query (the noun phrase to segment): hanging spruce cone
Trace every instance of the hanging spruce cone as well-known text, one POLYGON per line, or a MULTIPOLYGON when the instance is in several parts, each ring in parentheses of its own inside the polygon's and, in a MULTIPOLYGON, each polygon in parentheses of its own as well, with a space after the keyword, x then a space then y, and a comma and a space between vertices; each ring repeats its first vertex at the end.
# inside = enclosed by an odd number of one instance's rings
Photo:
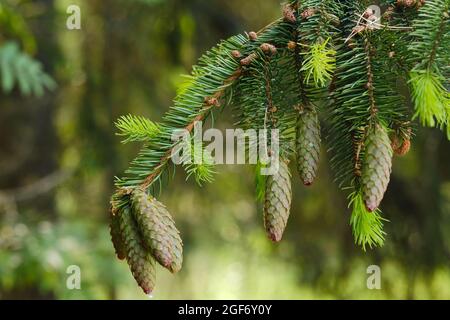
POLYGON ((154 198, 147 195, 142 189, 136 189, 132 194, 133 213, 142 235, 145 246, 149 249, 156 260, 164 267, 174 273, 178 272, 181 268, 183 259, 182 252, 182 242, 179 233, 171 216, 163 204, 159 202, 154 198))
POLYGON ((308 186, 313 183, 317 175, 319 163, 321 141, 320 126, 318 116, 315 110, 305 110, 298 116, 296 144, 297 160, 297 169, 304 184, 308 186))
POLYGON ((378 125, 370 131, 365 142, 365 156, 362 170, 362 178, 363 196, 365 204, 368 210, 372 212, 378 208, 383 198, 390 180, 390 176, 392 167, 392 162, 393 152, 387 132, 382 126, 378 125))
POLYGON ((267 177, 265 194, 264 209, 264 222, 266 231, 270 239, 275 242, 279 242, 282 238, 284 231, 286 227, 290 212, 292 194, 291 189, 291 180, 288 165, 285 161, 281 160, 278 172, 273 175, 267 177))
POLYGON ((150 294, 153 290, 155 286, 156 273, 155 266, 155 262, 151 254, 143 245, 143 241, 139 233, 138 227, 134 219, 130 207, 126 207, 121 210, 119 217, 120 230, 127 254, 126 258, 132 273, 139 286, 141 287, 146 294, 150 294))
POLYGON ((112 207, 110 211, 110 232, 111 238, 115 251, 116 255, 119 260, 124 260, 126 257, 126 250, 121 233, 120 228, 120 217, 121 211, 116 209, 112 207))

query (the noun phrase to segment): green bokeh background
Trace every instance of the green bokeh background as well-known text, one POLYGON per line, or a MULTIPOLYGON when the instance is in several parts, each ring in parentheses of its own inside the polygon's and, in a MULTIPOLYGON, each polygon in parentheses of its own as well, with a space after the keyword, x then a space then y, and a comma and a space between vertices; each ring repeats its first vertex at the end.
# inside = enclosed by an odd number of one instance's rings
MULTIPOLYGON (((2 4, 8 5, 20 19, 9 25, 0 25, 0 47, 6 40, 14 40, 43 64, 59 86, 41 98, 22 96, 17 90, 10 94, 0 93, 0 299, 148 299, 136 285, 126 264, 116 260, 109 236, 108 221, 109 198, 113 190, 113 177, 122 173, 139 149, 139 145, 121 145, 113 123, 120 115, 131 113, 158 121, 170 105, 177 87, 201 54, 220 40, 244 31, 257 30, 281 15, 279 0, 34 0, 0 0, 2 4), (80 5, 82 29, 69 31, 66 27, 66 8, 72 4, 80 5), (66 268, 77 264, 81 269, 81 290, 68 290, 66 268)), ((304 188, 294 174, 294 196, 291 217, 283 242, 276 244, 269 243, 264 233, 260 205, 256 202, 253 169, 248 166, 219 166, 215 183, 200 188, 192 181, 186 181, 182 170, 178 170, 175 179, 163 190, 160 199, 174 215, 185 243, 184 268, 178 275, 172 275, 159 267, 155 299, 450 299, 450 144, 439 130, 419 129, 410 155, 395 160, 393 177, 383 205, 384 216, 391 221, 384 227, 388 234, 385 247, 364 252, 353 243, 346 197, 333 181, 324 147, 319 179, 312 188, 304 188), (371 265, 380 265, 382 274, 382 290, 367 290, 367 267, 371 265)), ((220 129, 232 128, 233 118, 226 110, 217 125, 220 129)))

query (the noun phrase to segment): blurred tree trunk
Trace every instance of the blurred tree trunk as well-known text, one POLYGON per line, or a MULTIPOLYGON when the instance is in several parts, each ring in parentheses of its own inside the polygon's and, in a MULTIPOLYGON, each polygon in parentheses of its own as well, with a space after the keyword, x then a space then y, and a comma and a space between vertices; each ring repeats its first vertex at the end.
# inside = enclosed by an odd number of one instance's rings
MULTIPOLYGON (((0 171, 0 189, 12 189, 25 186, 58 170, 58 162, 59 146, 54 124, 54 118, 56 107, 54 96, 50 93, 39 99, 22 97, 16 92, 8 97, 2 97, 3 102, 0 111, 1 118, 0 133, 0 142, 5 153, 2 160, 5 170, 0 171)), ((30 21, 30 27, 34 31, 39 47, 39 54, 38 59, 43 62, 45 70, 51 73, 54 66, 59 57, 54 24, 55 20, 52 0, 37 0, 32 4, 40 7, 46 13, 30 21)), ((53 196, 50 194, 38 199, 32 198, 33 208, 39 215, 55 218, 53 196)))
MULTIPOLYGON (((1 137, 0 144, 6 149, 2 163, 9 163, 8 170, 0 171, 0 189, 19 189, 27 191, 26 187, 43 178, 51 175, 59 170, 58 157, 60 150, 57 135, 54 124, 54 117, 57 106, 54 95, 50 93, 39 99, 22 97, 16 92, 8 97, 2 97, 4 102, 0 109, 0 133, 1 137)), ((46 71, 51 74, 59 58, 59 53, 55 30, 55 13, 53 0, 35 0, 32 5, 41 9, 45 14, 40 14, 29 21, 30 28, 33 32, 39 45, 37 58, 42 62, 46 71)), ((58 218, 55 210, 53 193, 49 192, 44 194, 21 195, 27 200, 18 204, 17 208, 25 207, 28 209, 16 211, 14 216, 11 220, 11 215, 7 215, 9 219, 7 223, 17 223, 21 221, 35 221, 37 218, 28 218, 30 214, 41 220, 47 219, 54 220, 58 218), (16 215, 20 211, 20 216, 16 215)), ((40 289, 38 282, 24 288, 15 288, 10 292, 2 292, 3 297, 7 299, 50 299, 55 297, 52 293, 43 293, 40 289)))

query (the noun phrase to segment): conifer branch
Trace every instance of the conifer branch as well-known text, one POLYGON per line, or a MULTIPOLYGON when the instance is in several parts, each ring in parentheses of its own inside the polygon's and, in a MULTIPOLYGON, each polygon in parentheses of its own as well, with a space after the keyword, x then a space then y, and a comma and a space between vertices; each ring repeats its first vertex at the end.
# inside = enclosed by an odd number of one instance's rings
POLYGON ((125 137, 125 139, 121 142, 125 143, 138 141, 143 142, 150 140, 156 136, 160 133, 160 129, 157 124, 141 116, 126 115, 119 118, 115 124, 120 132, 116 135, 125 137))
MULTIPOLYGON (((147 189, 154 181, 160 174, 166 164, 167 164, 171 157, 173 150, 176 146, 172 146, 160 160, 158 165, 155 168, 154 172, 147 176, 140 186, 141 189, 147 189)), ((202 121, 207 117, 209 113, 215 106, 214 104, 211 104, 211 100, 207 100, 204 104, 202 109, 200 113, 184 128, 187 132, 191 133, 193 131, 195 123, 202 121)), ((217 91, 213 94, 212 98, 217 100, 221 99, 224 95, 227 88, 235 82, 240 76, 242 72, 242 68, 240 66, 231 76, 224 81, 224 85, 217 91)))
POLYGON ((298 44, 300 43, 300 35, 298 31, 299 30, 296 30, 295 35, 296 43, 294 51, 294 58, 295 64, 297 71, 298 86, 299 98, 299 102, 304 106, 308 105, 309 103, 309 99, 308 99, 304 83, 303 73, 301 71, 303 64, 303 59, 300 47, 298 44))
POLYGON ((427 126, 444 128, 446 125, 449 139, 450 139, 450 94, 444 84, 446 80, 444 75, 448 74, 450 59, 450 55, 447 50, 450 45, 450 31, 449 14, 450 2, 447 0, 436 0, 432 1, 427 1, 424 6, 420 9, 417 17, 413 23, 415 30, 412 35, 414 40, 408 48, 412 51, 414 67, 410 73, 410 79, 413 101, 415 105, 416 111, 414 118, 420 118, 421 123, 427 126))
MULTIPOLYGON (((266 166, 260 159, 256 167, 257 198, 264 201, 264 221, 268 236, 274 241, 281 240, 290 212, 292 192, 288 163, 295 156, 300 177, 305 185, 310 185, 317 176, 321 146, 320 112, 324 115, 332 168, 342 190, 350 190, 349 205, 352 209, 350 221, 356 243, 365 249, 383 245, 386 234, 383 230, 384 219, 379 208, 389 184, 394 154, 402 156, 409 151, 413 135, 411 119, 399 82, 410 80, 412 99, 423 124, 442 127, 446 125, 450 139, 450 97, 448 90, 450 36, 448 18, 449 0, 410 1, 388 0, 382 2, 383 7, 388 6, 381 19, 369 6, 371 1, 291 0, 282 9, 283 16, 260 31, 236 36, 224 41, 202 57, 185 84, 179 90, 173 106, 158 125, 145 118, 129 116, 119 119, 117 126, 126 141, 144 141, 145 145, 126 173, 125 177, 115 181, 118 189, 112 198, 112 219, 127 220, 138 229, 122 226, 120 232, 111 232, 119 258, 125 256, 119 239, 147 238, 147 249, 140 244, 135 248, 128 243, 128 251, 136 249, 139 255, 126 255, 132 271, 141 263, 149 270, 150 277, 137 272, 136 279, 146 290, 153 287, 153 258, 173 272, 181 268, 181 243, 171 218, 160 203, 151 197, 147 199, 146 193, 170 171, 172 153, 181 143, 171 139, 175 130, 183 129, 190 133, 195 130, 195 123, 207 120, 220 107, 232 105, 237 126, 245 130, 277 129, 280 134, 280 171, 266 178, 259 171, 266 166), (172 245, 166 247, 154 241, 150 224, 139 213, 159 223, 169 222, 172 245)), ((202 145, 197 149, 190 139, 191 152, 206 162, 200 164, 185 162, 183 166, 188 177, 193 176, 199 184, 212 181, 214 170, 202 145)))
POLYGON ((367 58, 366 60, 367 76, 367 82, 366 86, 369 100, 369 110, 372 121, 376 118, 378 110, 376 105, 374 87, 374 78, 372 62, 372 53, 373 49, 369 41, 366 37, 364 40, 364 46, 365 54, 367 58))

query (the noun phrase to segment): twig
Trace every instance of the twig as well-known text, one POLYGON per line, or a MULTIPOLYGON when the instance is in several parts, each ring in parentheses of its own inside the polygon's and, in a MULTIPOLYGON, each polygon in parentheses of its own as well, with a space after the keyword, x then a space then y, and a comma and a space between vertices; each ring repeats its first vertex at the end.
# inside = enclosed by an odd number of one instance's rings
POLYGON ((8 190, 0 190, 0 199, 9 199, 10 201, 19 202, 29 200, 46 193, 50 191, 59 185, 72 175, 73 171, 63 170, 54 172, 40 179, 33 183, 16 189, 8 190))
POLYGON ((410 27, 400 27, 385 25, 378 23, 381 21, 381 17, 378 17, 374 20, 370 20, 364 17, 365 12, 361 14, 355 13, 355 14, 358 18, 358 20, 353 20, 356 24, 354 28, 352 30, 351 34, 346 38, 344 43, 346 43, 350 40, 357 34, 367 29, 371 29, 372 28, 377 29, 384 28, 392 30, 410 30, 414 28, 410 27))
POLYGON ((385 25, 378 23, 375 22, 378 21, 382 20, 379 18, 375 21, 372 21, 367 19, 363 17, 362 18, 363 20, 378 27, 382 27, 390 29, 407 30, 411 30, 414 28, 412 27, 401 27, 385 25))
MULTIPOLYGON (((158 165, 154 169, 152 173, 146 177, 139 187, 143 189, 147 189, 160 174, 162 173, 164 166, 169 160, 171 158, 172 152, 175 147, 175 145, 169 149, 161 159, 158 165)), ((225 89, 241 76, 242 72, 242 67, 240 67, 232 74, 234 75, 230 76, 213 96, 217 100, 221 98, 225 92, 225 89)), ((193 130, 195 122, 202 121, 208 113, 212 106, 206 104, 194 120, 189 123, 184 129, 190 132, 193 130)), ((280 18, 267 25, 263 28, 257 32, 258 35, 262 33, 272 26, 284 19, 280 18)))
MULTIPOLYGON (((147 189, 160 174, 165 164, 168 162, 172 155, 172 152, 175 147, 176 146, 172 146, 161 159, 159 163, 155 168, 153 172, 144 180, 140 186, 143 189, 147 189)), ((225 80, 223 85, 219 89, 212 97, 218 100, 224 95, 226 89, 230 85, 241 76, 242 72, 242 68, 240 66, 229 78, 225 80)), ((194 120, 189 123, 184 129, 190 133, 194 128, 195 123, 204 119, 210 109, 214 108, 214 105, 209 105, 206 103, 203 108, 200 112, 200 114, 196 116, 194 120)))

